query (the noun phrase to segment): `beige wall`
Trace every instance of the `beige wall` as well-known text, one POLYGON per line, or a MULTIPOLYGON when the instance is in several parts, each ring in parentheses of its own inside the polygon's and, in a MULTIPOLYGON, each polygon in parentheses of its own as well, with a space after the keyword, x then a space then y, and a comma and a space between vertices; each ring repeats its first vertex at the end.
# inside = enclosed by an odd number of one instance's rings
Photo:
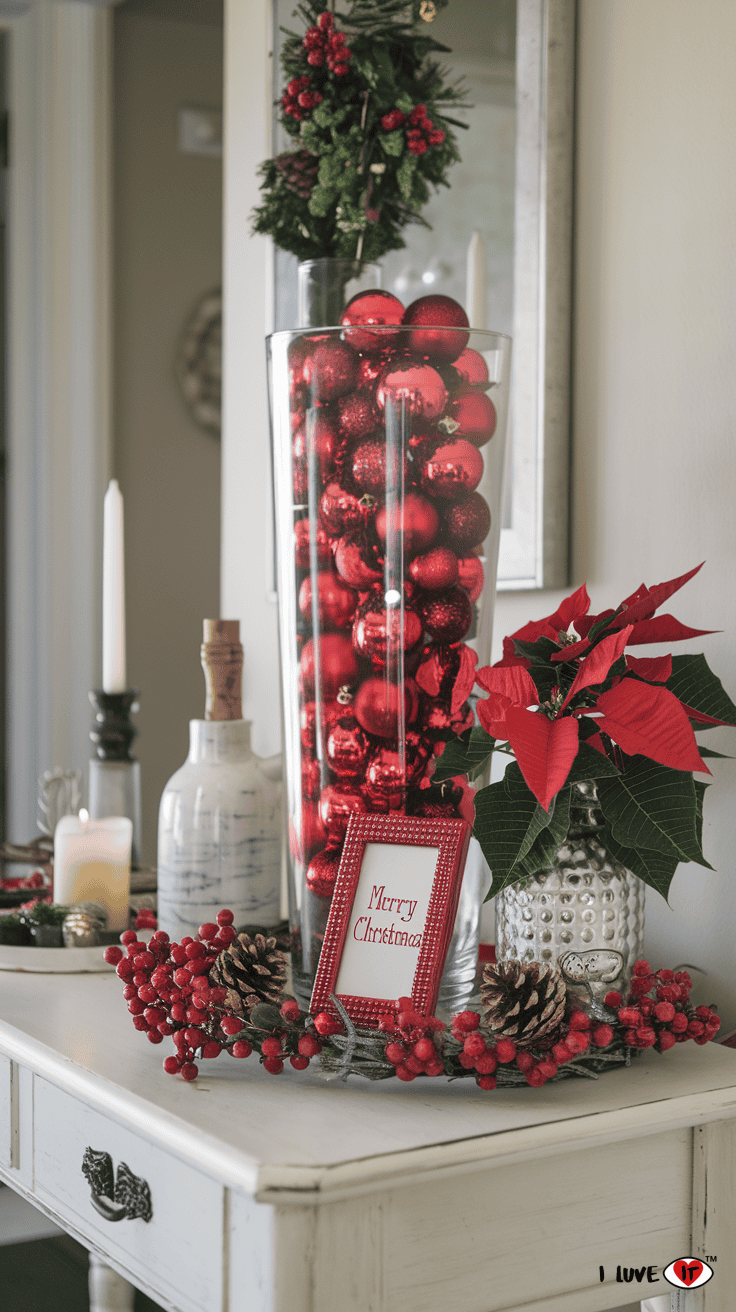
POLYGON ((204 685, 198 658, 202 618, 219 615, 219 442, 192 422, 181 400, 173 367, 181 329, 201 295, 221 281, 221 161, 178 152, 177 113, 181 106, 219 107, 222 97, 222 34, 217 3, 177 3, 169 8, 139 1, 116 9, 114 57, 115 97, 115 352, 114 469, 125 498, 129 682, 142 691, 136 750, 142 764, 144 795, 144 857, 155 863, 158 801, 165 782, 186 756, 189 719, 203 715, 204 685))

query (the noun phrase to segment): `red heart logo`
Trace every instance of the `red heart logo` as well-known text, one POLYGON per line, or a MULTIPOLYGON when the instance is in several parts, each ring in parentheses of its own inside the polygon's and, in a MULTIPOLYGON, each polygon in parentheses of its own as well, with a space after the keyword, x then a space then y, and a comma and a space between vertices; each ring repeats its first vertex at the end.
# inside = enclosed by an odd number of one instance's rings
POLYGON ((687 1287, 691 1285, 696 1281, 703 1271, 703 1263, 696 1259, 689 1261, 682 1261, 675 1264, 675 1274, 679 1277, 682 1282, 683 1286, 687 1287))

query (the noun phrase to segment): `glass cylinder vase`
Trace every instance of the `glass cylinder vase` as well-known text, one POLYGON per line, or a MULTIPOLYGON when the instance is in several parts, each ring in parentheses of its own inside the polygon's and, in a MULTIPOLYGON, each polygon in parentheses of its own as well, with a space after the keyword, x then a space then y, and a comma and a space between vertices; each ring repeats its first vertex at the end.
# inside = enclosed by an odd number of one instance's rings
MULTIPOLYGON (((510 340, 501 335, 454 328, 350 327, 274 333, 268 347, 276 501, 279 609, 290 864, 290 902, 295 990, 301 1001, 309 998, 321 947, 344 836, 351 814, 395 811, 419 815, 473 815, 467 794, 459 786, 430 784, 435 759, 447 739, 467 729, 474 719, 469 702, 475 658, 489 659, 509 388, 510 340)), ((483 890, 461 899, 461 925, 456 924, 440 995, 446 1006, 462 1005, 475 976, 478 917, 483 890)), ((479 882, 477 861, 469 861, 467 880, 479 882)))

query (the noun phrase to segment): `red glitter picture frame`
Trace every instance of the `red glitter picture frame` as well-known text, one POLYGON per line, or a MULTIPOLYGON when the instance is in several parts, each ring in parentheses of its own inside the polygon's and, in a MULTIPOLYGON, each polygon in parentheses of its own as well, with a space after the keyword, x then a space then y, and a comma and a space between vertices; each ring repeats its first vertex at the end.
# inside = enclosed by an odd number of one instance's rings
MULTIPOLYGON (((471 831, 465 820, 437 818, 428 819, 395 814, 351 815, 347 831, 310 1003, 311 1012, 337 1012, 332 998, 336 996, 354 1023, 369 1028, 375 1028, 380 1017, 395 1009, 397 997, 363 996, 357 992, 337 992, 337 985, 368 846, 377 844, 417 848, 437 848, 437 853, 411 988, 405 992, 421 1014, 432 1014, 455 920, 471 831)), ((369 906, 373 904, 374 895, 379 892, 378 910, 384 913, 398 903, 399 912, 406 906, 413 917, 417 903, 409 898, 385 897, 385 883, 379 891, 373 885, 369 906)), ((401 892, 401 869, 389 871, 396 891, 401 892)), ((386 939, 384 929, 381 943, 393 943, 391 938, 386 939)), ((366 942, 357 937, 357 923, 353 932, 358 942, 366 942)))

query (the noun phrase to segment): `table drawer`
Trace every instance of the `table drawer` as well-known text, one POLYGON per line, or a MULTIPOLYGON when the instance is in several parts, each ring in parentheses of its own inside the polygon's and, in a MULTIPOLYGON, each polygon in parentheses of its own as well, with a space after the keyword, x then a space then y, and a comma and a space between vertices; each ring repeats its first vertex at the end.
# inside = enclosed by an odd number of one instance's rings
POLYGON ((90 1239, 130 1271, 133 1282, 137 1273, 163 1293, 166 1288, 175 1307, 183 1312, 222 1312, 224 1187, 99 1111, 92 1108, 37 1076, 34 1082, 34 1189, 40 1201, 45 1201, 90 1239), (117 1198, 127 1198, 127 1211, 105 1196, 112 1190, 101 1188, 97 1204, 82 1167, 88 1149, 97 1154, 109 1154, 109 1161, 100 1158, 100 1178, 115 1178, 117 1198))

